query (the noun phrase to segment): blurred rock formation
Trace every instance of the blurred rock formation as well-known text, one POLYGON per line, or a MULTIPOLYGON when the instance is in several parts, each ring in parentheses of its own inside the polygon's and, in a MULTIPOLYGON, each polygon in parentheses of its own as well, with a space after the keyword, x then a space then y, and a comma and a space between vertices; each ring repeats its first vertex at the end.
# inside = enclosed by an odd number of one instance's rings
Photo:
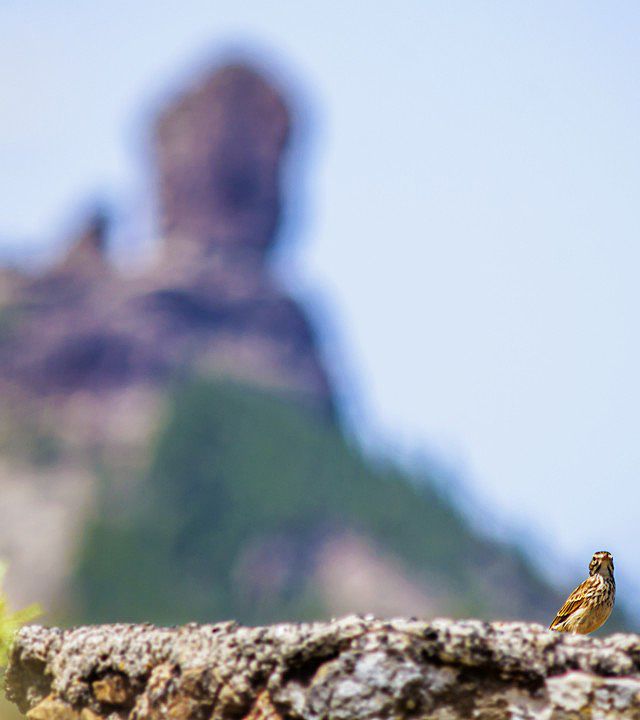
POLYGON ((269 266, 282 213, 281 170, 291 123, 289 109, 276 88, 251 67, 229 64, 202 78, 167 105, 154 124, 153 141, 159 236, 156 263, 137 277, 118 272, 110 262, 108 213, 98 209, 81 223, 63 255, 38 275, 0 268, 0 558, 10 561, 6 590, 17 605, 38 601, 62 620, 128 618, 175 622, 176 615, 212 619, 244 614, 247 622, 358 611, 432 615, 439 613, 544 619, 561 601, 516 546, 489 539, 474 529, 450 499, 426 481, 367 459, 335 422, 334 394, 305 310, 276 281, 269 266))
POLYGON ((255 253, 257 262, 263 261, 264 253, 273 245, 280 214, 280 173, 282 153, 289 133, 289 112, 278 92, 260 75, 246 66, 237 65, 223 68, 184 94, 158 120, 155 136, 162 232, 168 247, 182 253, 185 244, 196 243, 198 252, 223 256, 255 253))
MULTIPOLYGON (((174 380, 192 373, 227 376, 286 394, 331 420, 334 410, 332 389, 318 352, 315 335, 303 308, 276 282, 270 271, 268 252, 275 244, 281 211, 280 171, 290 124, 289 110, 277 89, 249 66, 235 65, 219 68, 170 103, 155 122, 154 141, 159 223, 161 229, 159 261, 136 278, 121 276, 110 263, 107 251, 109 217, 101 210, 89 217, 70 241, 65 255, 37 276, 3 268, 0 272, 0 394, 2 406, 0 449, 4 458, 1 485, 11 484, 14 505, 0 504, 0 556, 32 561, 27 568, 16 561, 11 578, 27 597, 51 593, 36 578, 54 575, 63 580, 68 558, 40 555, 40 561, 16 548, 14 517, 33 515, 32 501, 48 483, 47 498, 68 495, 58 481, 49 483, 46 462, 32 463, 34 448, 44 444, 60 463, 69 463, 67 478, 78 478, 77 464, 87 466, 86 454, 107 447, 123 456, 135 452, 153 429, 158 410, 158 393, 174 380)), ((83 504, 57 505, 55 535, 69 533, 89 510, 91 493, 82 492, 83 504)))
POLYGON ((328 416, 332 413, 333 399, 326 373, 317 353, 314 334, 302 308, 274 281, 267 264, 266 251, 275 244, 281 202, 279 174, 289 126, 289 113, 277 90, 252 69, 239 65, 221 68, 169 105, 156 122, 155 145, 163 255, 160 265, 141 278, 125 280, 113 271, 105 255, 107 218, 102 213, 90 218, 71 244, 66 256, 45 273, 27 281, 3 299, 2 314, 14 316, 13 333, 6 332, 0 343, 0 382, 19 396, 46 398, 81 390, 99 395, 141 384, 155 385, 195 367, 293 393, 328 416))

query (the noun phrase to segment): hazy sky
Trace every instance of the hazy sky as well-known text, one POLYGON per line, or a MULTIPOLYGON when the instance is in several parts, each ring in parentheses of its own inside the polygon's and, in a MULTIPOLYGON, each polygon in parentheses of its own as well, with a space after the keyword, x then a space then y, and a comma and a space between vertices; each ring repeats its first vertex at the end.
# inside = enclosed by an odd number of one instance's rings
POLYGON ((640 509, 640 344, 638 332, 640 249, 640 4, 636 2, 467 2, 203 1, 0 0, 0 244, 41 250, 59 239, 81 202, 101 194, 118 205, 126 227, 145 198, 144 154, 140 144, 148 109, 203 59, 231 46, 252 48, 296 85, 309 141, 292 164, 297 242, 283 260, 296 271, 295 290, 320 303, 315 312, 328 321, 324 339, 357 425, 365 438, 437 453, 490 508, 519 526, 531 528, 547 549, 544 565, 567 562, 586 567, 592 550, 613 550, 622 583, 640 585, 640 554, 636 550, 640 509))

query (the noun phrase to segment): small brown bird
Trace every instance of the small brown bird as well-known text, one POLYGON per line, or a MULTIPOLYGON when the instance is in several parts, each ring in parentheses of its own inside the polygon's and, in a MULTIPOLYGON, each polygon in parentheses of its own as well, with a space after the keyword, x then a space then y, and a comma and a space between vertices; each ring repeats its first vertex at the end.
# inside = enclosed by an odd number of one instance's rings
POLYGON ((615 586, 613 557, 609 552, 601 551, 595 553, 589 565, 589 577, 576 588, 569 596, 551 624, 550 629, 555 631, 572 633, 587 634, 596 630, 607 620, 613 608, 615 597, 615 586))

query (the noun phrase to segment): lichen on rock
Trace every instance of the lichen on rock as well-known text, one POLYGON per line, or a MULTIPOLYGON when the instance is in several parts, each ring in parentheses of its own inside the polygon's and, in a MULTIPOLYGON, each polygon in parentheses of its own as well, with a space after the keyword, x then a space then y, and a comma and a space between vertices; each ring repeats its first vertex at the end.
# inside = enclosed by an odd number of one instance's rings
POLYGON ((473 718, 640 718, 640 636, 619 634, 602 640, 552 633, 537 624, 445 620, 423 621, 352 616, 326 623, 288 624, 251 628, 229 623, 162 628, 146 625, 120 625, 85 627, 69 630, 29 626, 17 636, 7 674, 7 695, 32 720, 94 720, 98 718, 149 720, 161 718, 219 720, 244 718, 248 720, 334 720, 436 718, 451 720, 473 718))

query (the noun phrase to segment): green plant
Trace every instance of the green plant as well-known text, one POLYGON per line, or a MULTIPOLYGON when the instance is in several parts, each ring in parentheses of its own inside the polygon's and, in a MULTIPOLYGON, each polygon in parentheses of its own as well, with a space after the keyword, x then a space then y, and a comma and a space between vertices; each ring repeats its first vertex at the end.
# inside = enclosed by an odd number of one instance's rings
POLYGON ((37 604, 33 604, 19 611, 14 612, 10 612, 8 601, 5 593, 2 589, 2 583, 7 569, 6 564, 0 562, 0 669, 4 668, 8 661, 10 649, 15 635, 21 626, 33 620, 41 614, 40 608, 37 604))

